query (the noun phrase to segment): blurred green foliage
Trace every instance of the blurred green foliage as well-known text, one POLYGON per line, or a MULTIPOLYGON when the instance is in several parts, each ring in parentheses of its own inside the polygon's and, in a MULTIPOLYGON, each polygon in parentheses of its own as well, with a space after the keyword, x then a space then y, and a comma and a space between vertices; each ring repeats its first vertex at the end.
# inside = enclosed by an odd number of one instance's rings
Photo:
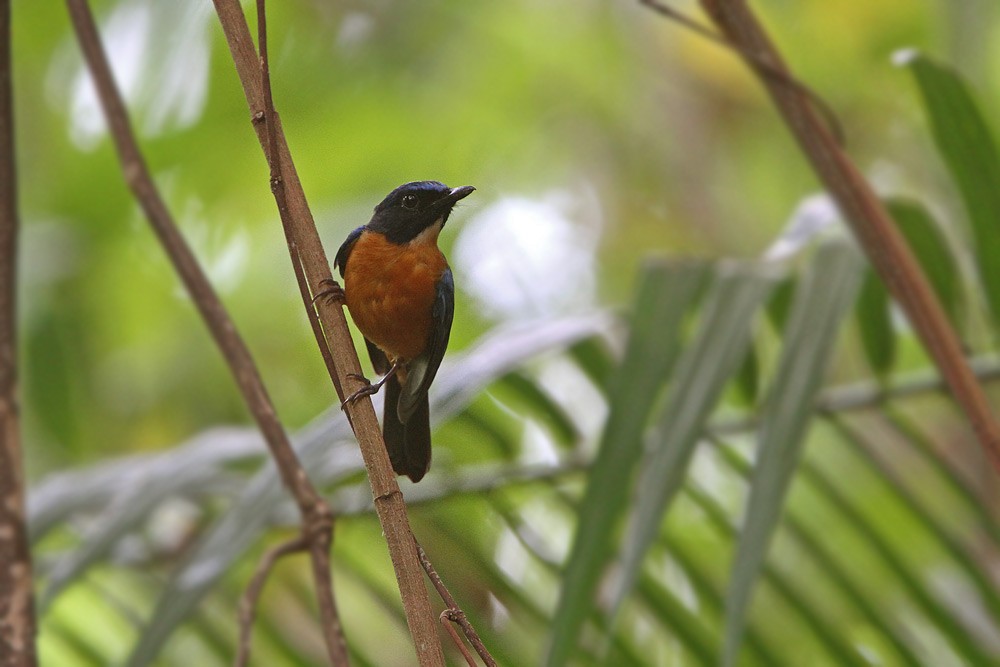
MULTIPOLYGON (((478 188, 449 221, 441 242, 455 262, 458 304, 451 348, 461 350, 515 315, 495 308, 473 272, 476 262, 499 264, 491 275, 496 293, 548 318, 632 302, 639 265, 649 255, 756 258, 764 252, 817 183, 758 86, 735 56, 629 2, 424 2, 300 0, 269 5, 274 100, 329 254, 391 187, 425 177, 478 188), (451 251, 487 224, 506 225, 503 210, 540 215, 537 229, 516 228, 524 247, 494 257, 481 241, 459 264, 451 251), (581 299, 544 301, 540 283, 569 275, 580 284, 581 299)), ((14 1, 18 161, 23 219, 20 297, 26 455, 31 478, 124 455, 165 450, 213 426, 250 422, 221 358, 124 185, 61 3, 14 1)), ((210 2, 103 0, 93 3, 148 161, 167 202, 247 340, 286 427, 297 430, 330 406, 334 398, 301 308, 261 154, 210 2)), ((983 110, 1000 108, 1000 10, 988 0, 847 2, 764 0, 755 3, 797 75, 832 105, 847 130, 848 149, 882 194, 912 198, 913 228, 941 227, 920 255, 939 256, 943 242, 967 250, 970 231, 955 185, 937 152, 910 73, 892 64, 893 53, 911 46, 958 67, 983 110)), ((837 664, 819 628, 829 622, 859 646, 914 664, 843 600, 827 604, 844 587, 820 558, 802 565, 801 554, 833 541, 852 559, 852 581, 884 610, 902 590, 922 601, 927 579, 952 567, 885 475, 857 456, 813 449, 804 455, 809 471, 790 490, 791 517, 774 548, 784 569, 768 562, 745 638, 754 664, 768 664, 777 646, 785 664, 837 664), (917 594, 884 575, 907 570, 877 545, 880 538, 904 552, 917 594), (827 478, 851 480, 857 516, 824 483, 827 478), (788 619, 797 641, 758 619, 788 619)), ((572 471, 557 483, 469 495, 453 492, 413 512, 421 539, 478 624, 490 627, 504 664, 531 664, 541 656, 583 479, 572 471)), ((702 473, 687 485, 650 550, 649 562, 622 617, 640 630, 613 635, 604 657, 615 665, 682 655, 694 665, 715 657, 734 536, 725 518, 742 516, 743 460, 701 451, 692 465, 702 473)), ((576 380, 568 381, 543 365, 504 378, 438 429, 436 457, 454 469, 522 456, 522 440, 544 441, 539 451, 558 451, 581 433, 583 455, 593 455, 605 399, 585 389, 584 374, 604 389, 612 365, 590 339, 575 349, 576 380), (575 405, 598 415, 564 415, 558 406, 575 405), (528 428, 514 413, 536 411, 528 428)), ((51 665, 99 664, 124 659, 172 569, 103 568, 59 596, 43 624, 43 649, 51 665)), ((335 562, 338 595, 350 602, 345 623, 358 657, 379 664, 407 664, 407 644, 377 524, 367 516, 338 521, 335 562)), ((871 283, 856 328, 837 349, 829 380, 843 382, 922 369, 926 358, 871 283)), ((306 569, 289 565, 279 575, 255 639, 258 664, 320 664, 306 569)), ((234 604, 260 548, 238 562, 171 641, 162 664, 227 664, 234 636, 234 604)), ((753 402, 771 380, 794 283, 786 282, 772 296, 773 322, 757 325, 740 397, 717 408, 725 417, 753 402)), ((940 461, 907 453, 904 460, 931 490, 937 517, 952 516, 955 529, 996 533, 940 461)), ((933 267, 960 303, 948 311, 975 352, 993 347, 969 257, 960 252, 958 269, 933 267), (962 282, 974 298, 959 299, 962 282)), ((949 411, 928 399, 877 416, 877 429, 893 431, 907 446, 958 438, 949 411)), ((939 626, 914 645, 928 665, 967 655, 960 632, 939 626)), ((220 475, 220 499, 209 493, 181 524, 200 531, 238 500, 220 475)), ((68 549, 88 527, 62 525, 43 541, 42 560, 68 549)), ((810 437, 825 444, 852 439, 824 426, 810 437)), ((582 643, 600 647, 598 624, 591 618, 582 643)), ((968 448, 956 458, 961 471, 977 467, 968 448)), ((116 562, 129 562, 128 539, 115 546, 116 562)), ((242 459, 223 468, 242 481, 242 459)), ((696 15, 695 2, 676 3, 696 15)))
MULTIPOLYGON (((649 252, 756 255, 780 227, 796 201, 816 184, 755 85, 732 55, 629 3, 331 3, 302 1, 270 7, 276 101, 312 206, 330 247, 361 222, 384 193, 401 182, 427 177, 480 188, 444 234, 450 245, 469 217, 503 196, 537 197, 559 189, 595 208, 602 225, 598 282, 602 301, 625 302, 639 259, 649 252)), ((101 128, 65 13, 58 3, 19 3, 14 6, 19 158, 25 228, 22 303, 31 470, 35 474, 66 462, 166 445, 207 424, 245 420, 245 413, 220 360, 123 184, 110 143, 101 128)), ((298 425, 329 403, 330 396, 298 304, 266 178, 224 43, 209 3, 95 2, 119 72, 150 164, 188 238, 211 272, 258 359, 285 422, 298 425)), ((939 167, 923 153, 927 140, 904 76, 888 62, 891 51, 909 44, 947 53, 949 16, 962 10, 930 4, 917 11, 907 2, 851 3, 833 12, 827 4, 774 2, 761 5, 797 70, 840 111, 859 161, 903 190, 923 190, 940 179, 939 167)), ((460 303, 454 344, 461 347, 489 325, 472 304, 460 303)), ((981 57, 988 54, 990 21, 982 20, 981 57)))

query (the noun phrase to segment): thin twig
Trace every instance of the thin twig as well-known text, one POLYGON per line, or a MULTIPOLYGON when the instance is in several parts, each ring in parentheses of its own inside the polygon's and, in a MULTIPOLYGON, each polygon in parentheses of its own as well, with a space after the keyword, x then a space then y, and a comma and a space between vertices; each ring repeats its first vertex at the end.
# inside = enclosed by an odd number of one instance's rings
MULTIPOLYGON (((755 61, 750 61, 801 148, 843 214, 879 276, 902 309, 947 383, 956 401, 962 407, 993 467, 1000 473, 1000 424, 992 413, 988 400, 965 359, 959 339, 951 327, 935 294, 898 228, 871 186, 844 152, 811 106, 796 92, 764 75, 755 61)), ((728 40, 742 52, 760 54, 773 68, 787 72, 787 67, 745 0, 700 0, 702 6, 728 40)))
POLYGON ((451 609, 444 609, 439 616, 441 624, 463 656, 466 662, 469 667, 477 667, 475 659, 469 651, 458 634, 454 627, 455 616, 451 609))
POLYGON ((234 661, 235 667, 243 667, 248 664, 252 637, 252 628, 256 612, 257 605, 264 586, 272 570, 279 559, 287 555, 305 550, 310 546, 303 535, 300 534, 294 538, 271 548, 263 555, 241 599, 239 606, 239 638, 237 655, 234 661))
MULTIPOLYGON (((336 666, 348 665, 350 661, 347 646, 333 593, 332 577, 329 556, 333 530, 316 535, 311 548, 313 574, 317 584, 316 591, 324 637, 331 662, 336 666)), ((257 0, 258 30, 261 86, 264 93, 264 122, 268 140, 267 158, 270 176, 270 186, 278 207, 281 219, 288 239, 291 224, 278 160, 277 119, 271 92, 268 56, 265 0, 257 0)), ((306 285, 296 247, 289 242, 289 250, 301 292, 306 285)), ((310 321, 315 334, 319 329, 315 312, 310 308, 310 321)), ((330 355, 324 354, 324 360, 328 361, 330 355)))
POLYGON ((448 607, 442 615, 442 620, 447 613, 447 619, 459 625, 469 641, 488 667, 496 667, 497 663, 486 648, 478 634, 443 582, 441 578, 434 568, 426 553, 415 537, 414 542, 422 567, 434 586, 448 607))
MULTIPOLYGON (((307 313, 314 313, 312 298, 332 278, 330 267, 283 133, 280 117, 277 113, 263 113, 266 106, 258 57, 239 0, 213 0, 250 109, 252 124, 265 155, 274 153, 280 169, 278 182, 285 200, 279 207, 293 265, 300 261, 302 271, 296 270, 301 292, 307 313), (262 112, 268 123, 259 123, 262 112), (272 141, 277 142, 276 150, 272 150, 272 141)), ((444 666, 445 660, 437 625, 414 546, 404 501, 391 466, 371 401, 367 397, 348 406, 347 414, 359 442, 374 500, 396 576, 408 625, 421 667, 444 666)), ((341 305, 321 299, 317 303, 324 339, 316 339, 321 351, 326 345, 330 354, 324 353, 324 360, 333 360, 331 376, 339 397, 345 397, 344 387, 361 387, 360 381, 349 379, 350 374, 361 375, 361 366, 341 305)))
POLYGON ((0 0, 0 667, 33 667, 36 663, 34 604, 31 560, 25 518, 24 485, 22 464, 17 374, 16 298, 18 218, 11 57, 11 0, 0 0))
POLYGON ((823 116, 838 144, 845 146, 845 136, 841 122, 833 110, 820 95, 785 71, 775 66, 759 53, 745 50, 702 25, 683 13, 656 0, 638 0, 645 6, 704 38, 732 52, 742 56, 753 64, 761 74, 795 90, 806 96, 823 116))
MULTIPOLYGON (((176 225, 158 191, 135 139, 123 100, 116 86, 87 0, 67 0, 70 15, 87 64, 91 72, 127 182, 192 298, 227 362, 247 405, 263 435, 279 469, 283 482, 295 499, 302 517, 302 535, 309 542, 318 597, 330 600, 329 552, 332 529, 332 514, 324 499, 315 490, 302 467, 281 424, 254 362, 235 326, 176 225)), ((337 666, 347 664, 333 647, 343 644, 340 627, 334 613, 332 621, 324 614, 324 629, 332 663, 337 666)))

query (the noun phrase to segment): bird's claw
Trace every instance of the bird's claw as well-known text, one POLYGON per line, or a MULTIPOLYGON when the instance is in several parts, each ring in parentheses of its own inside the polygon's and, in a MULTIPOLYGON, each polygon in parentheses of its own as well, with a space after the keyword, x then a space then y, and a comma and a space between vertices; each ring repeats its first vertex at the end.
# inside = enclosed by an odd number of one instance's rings
POLYGON ((315 304, 319 299, 323 298, 328 305, 345 303, 345 294, 343 288, 331 278, 321 280, 319 285, 328 287, 315 294, 311 302, 315 304))
POLYGON ((345 409, 348 404, 352 405, 359 399, 365 396, 370 396, 376 394, 387 381, 395 375, 399 368, 399 363, 398 361, 392 365, 388 372, 377 381, 373 383, 364 376, 354 373, 348 373, 347 376, 356 379, 365 385, 346 398, 341 404, 341 410, 345 409))
POLYGON ((365 384, 361 388, 349 395, 341 404, 341 409, 345 410, 347 405, 353 405, 356 401, 365 396, 370 396, 376 394, 381 387, 381 383, 372 384, 370 380, 362 375, 354 373, 348 373, 347 376, 365 384))

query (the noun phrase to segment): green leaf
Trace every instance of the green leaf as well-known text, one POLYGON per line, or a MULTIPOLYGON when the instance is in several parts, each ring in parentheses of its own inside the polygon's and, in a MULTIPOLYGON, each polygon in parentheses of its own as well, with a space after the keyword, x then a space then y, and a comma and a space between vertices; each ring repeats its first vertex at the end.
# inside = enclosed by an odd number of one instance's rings
POLYGON ((935 597, 926 576, 912 567, 902 553, 906 551, 905 545, 893 544, 851 501, 846 493, 837 488, 825 472, 807 462, 801 469, 802 477, 830 502, 844 518, 846 525, 852 526, 860 536, 874 551, 890 572, 895 576, 912 598, 916 608, 921 610, 938 633, 945 638, 962 660, 960 664, 977 665, 989 665, 995 662, 977 642, 950 609, 935 597))
MULTIPOLYGON (((886 205, 930 283, 952 325, 961 330, 962 291, 958 264, 940 227, 923 206, 915 201, 898 198, 886 199, 886 205)), ((873 371, 883 379, 891 371, 895 361, 897 341, 891 317, 891 303, 886 288, 871 268, 866 271, 855 310, 864 352, 873 371)))
POLYGON ((859 456, 876 471, 880 479, 898 499, 900 504, 928 533, 946 554, 950 555, 955 569, 964 573, 975 585, 994 626, 1000 623, 1000 599, 989 575, 978 560, 952 532, 950 522, 939 519, 922 498, 904 482, 900 473, 875 453, 878 446, 863 430, 851 425, 845 420, 835 415, 829 415, 827 420, 859 456))
MULTIPOLYGON (((952 323, 957 329, 961 329, 960 315, 962 308, 962 285, 958 262, 954 256, 940 226, 921 203, 909 199, 893 198, 886 200, 887 208, 896 222, 925 273, 931 285, 942 304, 952 323)), ((999 226, 996 233, 1000 233, 999 226)))
POLYGON ((504 377, 499 384, 512 391, 525 416, 535 416, 548 426, 556 440, 563 445, 571 445, 579 438, 579 433, 575 425, 560 405, 531 378, 522 372, 516 371, 504 377))
MULTIPOLYGON (((834 555, 838 550, 832 552, 815 533, 823 533, 822 526, 818 529, 790 514, 784 518, 784 527, 799 544, 805 554, 815 560, 821 572, 862 615, 867 621, 885 637, 903 663, 915 667, 919 667, 922 663, 910 646, 911 639, 888 619, 885 614, 870 598, 863 587, 854 581, 847 570, 834 555)), ((716 440, 721 461, 730 469, 745 478, 750 478, 752 469, 729 444, 716 440)), ((810 619, 808 623, 815 628, 831 625, 810 619)))
POLYGON ((909 416, 893 405, 888 405, 883 413, 887 423, 897 435, 909 445, 916 456, 937 472, 937 476, 950 490, 961 504, 964 510, 977 519, 978 530, 986 536, 992 549, 1000 550, 1000 528, 991 513, 991 509, 963 477, 947 454, 940 451, 931 436, 909 416))
POLYGON ((771 537, 780 519, 784 498, 797 464, 806 427, 813 413, 813 404, 823 379, 833 348, 840 322, 852 302, 863 265, 855 249, 845 243, 829 243, 820 247, 795 295, 790 313, 778 368, 761 417, 758 460, 753 476, 744 524, 735 558, 727 596, 724 665, 735 665, 752 590, 764 561, 771 537))
MULTIPOLYGON (((862 667, 866 664, 844 638, 833 630, 835 626, 823 612, 803 594, 800 588, 785 573, 765 562, 762 567, 762 576, 780 597, 784 599, 821 642, 836 659, 835 664, 843 666, 850 665, 862 667)), ((688 496, 705 514, 709 522, 723 535, 733 539, 737 531, 730 523, 725 510, 706 492, 696 484, 688 484, 685 489, 688 496)))
MULTIPOLYGON (((662 541, 673 560, 681 567, 698 596, 698 603, 711 609, 714 615, 719 613, 723 606, 722 595, 708 573, 704 571, 705 561, 701 553, 695 553, 696 549, 691 548, 684 539, 667 535, 662 541)), ((757 658, 757 663, 773 667, 781 667, 787 663, 769 647, 754 627, 749 627, 747 638, 747 645, 757 658)))
POLYGON ((692 662, 685 661, 685 664, 711 665, 715 661, 718 650, 713 636, 704 626, 677 597, 676 593, 660 586, 647 586, 648 592, 645 601, 658 618, 669 619, 672 632, 688 649, 692 662))
POLYGON ((855 307, 855 315, 858 325, 862 346, 869 364, 873 371, 882 379, 891 371, 896 355, 896 338, 891 318, 890 301, 887 291, 870 265, 865 269, 864 276, 855 307))
POLYGON ((777 284, 767 305, 767 311, 768 318, 774 329, 780 333, 784 330, 788 317, 788 315, 797 286, 797 282, 794 276, 790 276, 782 280, 777 284))
POLYGON ((982 286, 994 321, 1000 325, 1000 156, 992 133, 967 86, 957 72, 915 52, 908 52, 904 61, 915 76, 931 126, 935 142, 961 195, 971 226, 974 252, 982 286))
POLYGON ((515 458, 517 453, 517 439, 511 436, 506 424, 499 423, 495 414, 500 409, 485 400, 475 402, 454 419, 476 430, 475 439, 484 451, 490 443, 507 461, 515 458))
POLYGON ((744 358, 736 375, 736 386, 740 397, 751 407, 756 405, 758 397, 758 390, 760 382, 760 365, 756 348, 751 340, 744 358))
POLYGON ((684 317, 701 292, 709 273, 708 265, 701 263, 649 263, 644 269, 633 311, 632 323, 624 357, 612 383, 610 411, 580 508, 576 534, 564 574, 545 664, 554 667, 566 664, 576 645, 579 632, 593 605, 593 598, 597 583, 612 555, 612 535, 628 503, 630 483, 642 452, 642 435, 652 406, 676 359, 684 317))
POLYGON ((583 340, 571 347, 569 351, 580 368, 599 389, 606 390, 612 378, 615 365, 614 357, 609 350, 606 341, 598 337, 583 340))
POLYGON ((72 653, 75 660, 73 664, 78 665, 100 667, 107 664, 111 661, 110 657, 104 654, 98 647, 94 645, 93 638, 89 636, 87 632, 78 630, 59 619, 51 619, 46 621, 44 631, 64 643, 66 652, 72 653))
POLYGON ((636 508, 623 547, 624 554, 620 580, 613 594, 612 617, 616 613, 638 575, 646 552, 658 534, 663 516, 674 496, 682 487, 694 449, 700 438, 706 421, 746 354, 753 319, 774 283, 772 268, 765 265, 750 265, 720 273, 707 300, 697 335, 681 356, 664 408, 658 417, 650 440, 654 448, 642 466, 635 499, 636 508))

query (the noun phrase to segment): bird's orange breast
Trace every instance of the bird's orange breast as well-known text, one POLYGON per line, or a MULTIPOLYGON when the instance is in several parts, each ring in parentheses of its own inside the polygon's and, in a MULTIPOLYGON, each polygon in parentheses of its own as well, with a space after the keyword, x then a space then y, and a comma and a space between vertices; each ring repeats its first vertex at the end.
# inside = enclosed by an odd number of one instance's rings
POLYGON ((346 303, 356 325, 363 335, 384 351, 391 360, 411 360, 425 351, 433 325, 432 316, 438 282, 448 265, 436 244, 436 233, 406 244, 392 244, 381 234, 365 230, 357 240, 344 266, 344 287, 346 303))

